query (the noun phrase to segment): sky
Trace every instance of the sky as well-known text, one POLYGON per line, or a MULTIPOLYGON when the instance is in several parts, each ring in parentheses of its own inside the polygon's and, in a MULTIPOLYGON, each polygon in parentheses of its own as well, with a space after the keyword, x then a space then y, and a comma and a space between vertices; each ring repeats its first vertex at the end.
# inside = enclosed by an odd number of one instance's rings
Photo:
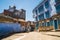
POLYGON ((10 5, 11 6, 15 5, 18 10, 22 9, 26 10, 26 21, 35 21, 34 17, 33 19, 33 15, 32 10, 42 1, 40 0, 0 0, 0 13, 2 13, 4 9, 8 9, 10 5))

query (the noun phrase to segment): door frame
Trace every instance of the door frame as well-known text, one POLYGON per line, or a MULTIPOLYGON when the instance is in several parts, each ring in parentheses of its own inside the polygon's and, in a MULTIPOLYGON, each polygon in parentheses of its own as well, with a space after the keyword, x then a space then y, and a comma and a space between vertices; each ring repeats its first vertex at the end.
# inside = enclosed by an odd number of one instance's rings
POLYGON ((57 30, 58 28, 58 20, 56 18, 57 24, 57 29, 55 29, 55 22, 54 21, 56 20, 53 20, 54 30, 57 30))

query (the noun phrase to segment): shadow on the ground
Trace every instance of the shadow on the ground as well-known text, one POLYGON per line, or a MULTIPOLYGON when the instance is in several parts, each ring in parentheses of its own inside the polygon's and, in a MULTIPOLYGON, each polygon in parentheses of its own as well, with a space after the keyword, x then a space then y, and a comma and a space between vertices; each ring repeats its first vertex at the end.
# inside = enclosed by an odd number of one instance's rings
MULTIPOLYGON (((4 35, 0 36, 0 40, 1 40, 8 37, 18 33, 28 33, 30 32, 17 32, 17 33, 13 33, 6 35, 4 35)), ((22 36, 22 35, 21 34, 21 36, 22 36)))
POLYGON ((41 31, 37 31, 40 32, 60 32, 60 30, 53 31, 51 30, 43 30, 41 31))
POLYGON ((60 37, 60 35, 58 35, 46 34, 47 35, 56 37, 60 37))
POLYGON ((3 40, 1 39, 6 38, 13 35, 14 33, 6 35, 4 35, 0 36, 0 40, 3 40))
POLYGON ((45 35, 57 37, 60 37, 60 35, 50 34, 45 34, 48 32, 52 32, 50 33, 55 32, 60 32, 60 31, 41 31, 39 32, 45 35))

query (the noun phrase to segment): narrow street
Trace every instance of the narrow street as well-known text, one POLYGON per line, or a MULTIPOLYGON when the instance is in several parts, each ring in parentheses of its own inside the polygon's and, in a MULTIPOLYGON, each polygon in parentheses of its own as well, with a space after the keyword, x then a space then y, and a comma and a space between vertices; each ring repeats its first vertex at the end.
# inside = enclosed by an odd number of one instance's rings
POLYGON ((60 35, 60 32, 30 32, 28 33, 18 33, 6 38, 2 39, 3 40, 60 40, 60 36, 57 35, 60 35), (49 34, 51 35, 48 35, 49 34), (54 37, 54 35, 55 35, 55 36, 54 37))

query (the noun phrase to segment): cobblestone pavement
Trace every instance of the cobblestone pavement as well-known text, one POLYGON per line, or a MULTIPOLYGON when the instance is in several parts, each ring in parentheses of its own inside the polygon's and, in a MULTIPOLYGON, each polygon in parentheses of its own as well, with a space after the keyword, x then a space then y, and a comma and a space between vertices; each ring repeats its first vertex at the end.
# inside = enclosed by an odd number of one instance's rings
POLYGON ((7 38, 1 40, 60 40, 60 37, 56 36, 50 36, 54 34, 54 35, 59 34, 60 36, 60 32, 55 33, 57 32, 30 32, 28 33, 23 33, 15 34, 7 38), (50 35, 48 35, 49 33, 50 35), (50 34, 50 33, 51 33, 52 34, 50 34), (46 35, 45 36, 45 34, 46 34, 46 35))

